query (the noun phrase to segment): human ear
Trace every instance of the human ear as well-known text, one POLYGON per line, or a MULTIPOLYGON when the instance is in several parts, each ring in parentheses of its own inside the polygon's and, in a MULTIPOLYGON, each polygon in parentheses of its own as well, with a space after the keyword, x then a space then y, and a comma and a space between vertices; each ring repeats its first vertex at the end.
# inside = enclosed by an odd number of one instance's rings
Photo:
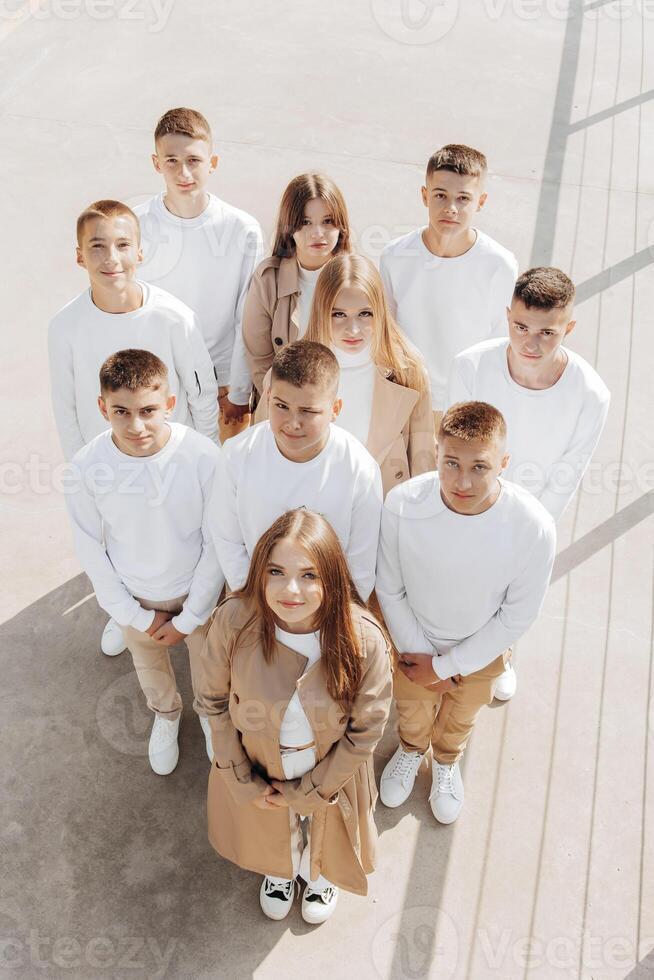
POLYGON ((566 327, 564 336, 566 336, 571 333, 574 329, 576 325, 576 320, 572 319, 574 320, 570 320, 566 327))
POLYGON ((101 413, 105 420, 109 421, 108 411, 107 410, 105 401, 103 397, 99 395, 98 400, 98 406, 101 413))
POLYGON ((428 208, 428 192, 426 186, 422 186, 421 189, 421 194, 423 205, 428 208))
POLYGON ((487 192, 484 192, 480 195, 476 211, 480 211, 483 208, 486 202, 487 198, 487 192))
POLYGON ((338 398, 334 402, 332 408, 332 418, 334 419, 340 414, 342 407, 342 399, 338 398))
POLYGON ((140 264, 143 260, 143 251, 141 247, 139 246, 137 253, 137 262, 140 264))
POLYGON ((166 417, 170 416, 174 410, 176 403, 176 397, 174 394, 170 394, 167 399, 166 404, 166 417))
POLYGON ((500 473, 504 472, 506 469, 510 460, 510 453, 505 453, 502 458, 500 465, 500 473))
POLYGON ((85 268, 85 261, 80 247, 76 247, 76 263, 81 267, 85 268))
POLYGON ((159 160, 157 154, 151 154, 151 158, 154 168, 156 172, 161 173, 161 168, 159 160))
POLYGON ((220 159, 218 155, 215 154, 210 157, 210 164, 209 173, 214 172, 217 168, 220 159))

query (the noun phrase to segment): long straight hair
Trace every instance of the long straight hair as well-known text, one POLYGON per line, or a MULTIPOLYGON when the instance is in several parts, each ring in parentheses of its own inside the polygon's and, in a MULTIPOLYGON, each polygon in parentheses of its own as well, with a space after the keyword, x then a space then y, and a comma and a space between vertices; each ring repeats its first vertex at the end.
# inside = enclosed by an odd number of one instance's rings
POLYGON ((265 592, 271 553, 277 543, 284 539, 292 539, 306 550, 318 574, 322 588, 322 601, 316 616, 315 629, 320 631, 321 663, 326 676, 326 685, 331 698, 343 704, 349 704, 354 700, 360 684, 362 671, 360 642, 353 617, 353 605, 365 607, 351 578, 346 559, 336 533, 326 519, 314 512, 301 508, 285 512, 261 537, 254 550, 246 583, 233 595, 246 600, 254 607, 254 611, 242 628, 241 633, 258 621, 261 629, 263 651, 266 662, 272 663, 275 652, 275 617, 267 602, 265 592))
POLYGON ((323 199, 339 232, 339 237, 333 253, 349 252, 351 235, 347 207, 342 193, 330 177, 317 173, 306 173, 297 176, 290 181, 283 194, 280 204, 272 254, 282 258, 295 255, 296 248, 293 236, 301 227, 307 203, 315 199, 323 199))
POLYGON ((329 348, 332 344, 332 312, 338 293, 345 288, 357 288, 364 291, 373 314, 373 330, 371 340, 371 357, 376 366, 389 373, 396 383, 423 393, 426 388, 426 373, 422 358, 396 323, 389 308, 380 274, 372 262, 366 257, 355 254, 341 254, 333 257, 323 267, 317 280, 308 327, 304 339, 320 342, 329 348))

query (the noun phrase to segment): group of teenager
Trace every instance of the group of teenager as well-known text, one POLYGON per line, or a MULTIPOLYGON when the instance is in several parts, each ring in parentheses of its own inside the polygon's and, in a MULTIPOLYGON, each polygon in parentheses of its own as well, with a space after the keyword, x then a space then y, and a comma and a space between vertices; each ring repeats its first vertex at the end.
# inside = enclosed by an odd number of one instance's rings
POLYGON ((219 855, 261 875, 260 908, 274 920, 287 916, 302 878, 302 915, 307 922, 322 923, 334 912, 340 888, 364 895, 374 866, 376 782, 372 758, 395 702, 400 743, 383 770, 378 794, 387 807, 407 801, 422 763, 431 755, 430 809, 441 824, 456 821, 465 800, 460 763, 481 706, 516 694, 512 648, 540 613, 555 556, 555 523, 574 495, 599 439, 608 411, 609 391, 592 367, 563 343, 573 329, 574 285, 562 270, 540 267, 519 274, 514 256, 473 224, 486 199, 486 158, 471 147, 450 144, 429 159, 421 195, 429 216, 426 226, 390 242, 377 266, 353 250, 346 200, 330 177, 312 172, 293 178, 282 196, 271 255, 265 259, 261 231, 254 218, 219 199, 206 188, 217 163, 208 121, 194 109, 166 111, 155 127, 153 164, 166 189, 133 211, 118 200, 96 201, 77 221, 77 263, 87 270, 91 286, 54 316, 48 334, 55 423, 72 472, 66 496, 77 552, 108 620, 100 644, 107 656, 129 649, 142 691, 154 715, 148 761, 159 776, 176 769, 182 704, 168 650, 183 639, 188 647, 194 702, 209 756, 208 819, 210 840, 219 855))

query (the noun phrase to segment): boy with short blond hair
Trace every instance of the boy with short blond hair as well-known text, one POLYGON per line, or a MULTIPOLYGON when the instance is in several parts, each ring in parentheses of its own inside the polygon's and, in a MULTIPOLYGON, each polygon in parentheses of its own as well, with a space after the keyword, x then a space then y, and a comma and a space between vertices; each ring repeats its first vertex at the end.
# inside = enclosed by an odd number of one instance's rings
POLYGON ((229 587, 234 591, 245 583, 253 550, 261 534, 283 513, 301 506, 321 513, 333 526, 348 560, 352 577, 363 600, 367 600, 374 585, 376 555, 383 493, 379 467, 360 441, 344 429, 332 424, 342 405, 338 397, 339 367, 333 352, 319 343, 303 340, 288 345, 275 356, 270 375, 269 420, 259 423, 224 445, 216 477, 211 513, 211 524, 216 550, 229 587))
POLYGON ((182 107, 169 110, 159 119, 154 134, 155 150, 152 159, 155 170, 163 176, 165 191, 137 207, 135 211, 141 221, 145 261, 142 273, 145 279, 164 288, 187 304, 196 314, 213 363, 219 389, 221 442, 248 425, 251 379, 242 338, 241 324, 245 300, 253 271, 264 256, 260 225, 248 214, 228 204, 208 191, 209 177, 217 168, 218 158, 213 152, 211 128, 205 117, 196 110, 182 107))
POLYGON ((438 436, 437 472, 423 474, 389 491, 384 504, 377 569, 376 594, 399 657, 394 684, 399 721, 400 745, 383 771, 380 788, 381 801, 391 807, 399 806, 410 796, 418 769, 428 749, 432 747, 431 809, 438 822, 450 823, 457 819, 463 804, 463 785, 459 765, 480 708, 492 700, 495 683, 504 670, 504 652, 528 629, 537 616, 545 596, 555 554, 556 537, 553 519, 531 494, 501 477, 508 462, 505 419, 493 406, 477 401, 454 405, 444 414, 438 436))
POLYGON ((124 348, 144 348, 158 355, 168 368, 170 392, 176 397, 171 419, 194 427, 207 437, 217 439, 216 381, 210 359, 192 311, 172 295, 159 288, 138 280, 136 275, 141 256, 139 220, 127 205, 113 200, 96 201, 83 211, 77 222, 77 263, 87 271, 91 285, 56 314, 50 324, 48 334, 51 392, 55 418, 65 458, 69 459, 95 436, 107 427, 107 422, 97 410, 97 379, 100 366, 111 353, 124 348))
MULTIPOLYGON (((199 658, 209 619, 224 582, 208 528, 207 507, 220 450, 215 443, 186 426, 170 421, 175 407, 175 395, 170 392, 166 364, 147 350, 129 349, 112 354, 100 367, 99 411, 110 426, 75 454, 72 462, 78 480, 68 487, 66 498, 79 560, 92 582, 99 604, 123 628, 140 684, 155 717, 149 745, 149 760, 154 772, 165 776, 176 767, 178 756, 177 736, 182 705, 170 660, 169 647, 184 639, 189 651, 194 692, 198 690, 199 658)), ((210 759, 211 734, 206 717, 200 718, 210 759)))
POLYGON ((484 153, 467 146, 450 143, 436 151, 428 161, 422 199, 429 216, 428 225, 390 242, 380 257, 380 270, 398 322, 422 354, 429 372, 436 429, 444 407, 447 378, 453 358, 463 349, 488 338, 506 335, 505 309, 510 300, 517 273, 517 262, 513 254, 473 225, 475 216, 483 207, 487 198, 485 187, 487 164, 484 153))

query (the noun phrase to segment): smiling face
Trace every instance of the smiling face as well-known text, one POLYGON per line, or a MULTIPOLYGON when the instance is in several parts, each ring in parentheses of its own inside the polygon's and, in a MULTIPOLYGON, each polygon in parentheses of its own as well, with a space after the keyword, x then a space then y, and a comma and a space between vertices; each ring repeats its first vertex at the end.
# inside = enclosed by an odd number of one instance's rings
POLYGON ((340 233, 327 203, 321 198, 315 198, 308 201, 305 207, 301 227, 292 234, 296 249, 296 256, 301 266, 309 270, 314 270, 320 268, 327 262, 337 245, 340 233))
POLYGON ((336 296, 331 313, 331 333, 333 346, 338 349, 350 353, 357 352, 369 346, 375 325, 374 314, 369 298, 363 289, 356 287, 348 287, 340 290, 336 296))
POLYGON ((166 423, 175 407, 175 395, 169 394, 166 382, 162 381, 158 388, 141 388, 133 390, 121 388, 116 391, 104 391, 98 400, 100 410, 105 419, 110 423, 114 443, 120 451, 130 456, 143 457, 152 455, 161 450, 168 440, 170 430, 166 423))
POLYGON ((497 478, 506 467, 509 460, 504 444, 498 437, 488 440, 474 439, 468 441, 448 435, 440 436, 437 451, 437 465, 442 497, 448 508, 460 514, 469 516, 481 513, 491 507, 497 498, 500 489, 497 478))
POLYGON ((299 387, 272 377, 269 402, 269 415, 270 425, 278 448, 284 457, 293 462, 306 462, 316 457, 325 446, 329 437, 329 425, 340 412, 341 402, 332 388, 309 384, 299 387))
POLYGON ((111 217, 93 217, 86 220, 80 236, 80 243, 76 249, 77 263, 87 270, 92 289, 123 291, 130 281, 135 279, 137 267, 143 257, 139 242, 139 229, 134 220, 126 215, 118 215, 111 217))
POLYGON ((295 539, 290 537, 279 540, 271 551, 266 572, 265 599, 271 610, 282 626, 292 632, 310 632, 316 629, 316 616, 321 605, 323 597, 323 587, 316 567, 308 551, 295 539))
POLYGON ((162 136, 157 140, 155 153, 152 158, 155 169, 163 176, 168 194, 175 200, 181 199, 189 201, 198 199, 204 202, 209 175, 217 168, 218 156, 211 153, 211 146, 206 139, 195 139, 183 134, 174 133, 162 136))
POLYGON ((511 354, 523 369, 533 365, 539 373, 555 363, 562 342, 575 326, 575 321, 570 318, 571 307, 547 309, 529 308, 520 300, 514 298, 507 312, 511 354))
POLYGON ((422 198, 424 205, 428 208, 429 224, 434 233, 440 237, 457 235, 467 231, 472 225, 475 215, 484 205, 487 195, 483 190, 482 179, 476 176, 462 175, 448 170, 438 170, 431 173, 422 189, 422 198))

